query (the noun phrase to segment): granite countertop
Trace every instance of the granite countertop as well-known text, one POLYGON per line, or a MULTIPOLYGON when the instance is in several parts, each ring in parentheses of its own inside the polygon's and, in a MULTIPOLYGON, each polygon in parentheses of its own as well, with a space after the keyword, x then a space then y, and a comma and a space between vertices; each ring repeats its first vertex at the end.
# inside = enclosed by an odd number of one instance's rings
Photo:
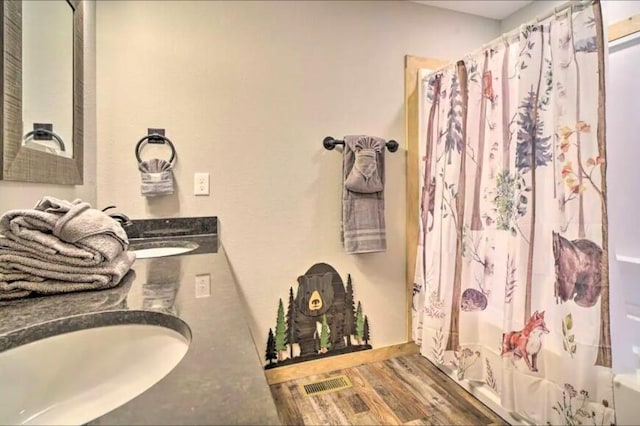
POLYGON ((245 316, 246 311, 237 292, 236 284, 223 248, 218 245, 216 236, 192 237, 204 248, 184 255, 138 260, 119 286, 113 289, 4 302, 0 304, 3 320, 0 324, 0 351, 46 337, 71 331, 100 326, 130 323, 156 324, 171 328, 188 336, 189 330, 184 329, 185 322, 192 333, 190 346, 183 359, 170 373, 149 389, 127 403, 89 423, 98 425, 107 424, 190 424, 280 424, 274 402, 265 378, 259 356, 249 331, 245 316), (210 274, 210 297, 196 297, 195 277, 210 274))

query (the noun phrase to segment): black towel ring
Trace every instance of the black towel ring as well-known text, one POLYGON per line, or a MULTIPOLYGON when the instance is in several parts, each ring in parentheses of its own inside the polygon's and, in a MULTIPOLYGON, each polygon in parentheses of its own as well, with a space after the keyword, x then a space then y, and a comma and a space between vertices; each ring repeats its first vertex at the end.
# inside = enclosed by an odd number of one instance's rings
POLYGON ((38 128, 40 129, 33 130, 25 134, 23 138, 23 142, 33 136, 38 136, 45 135, 50 136, 59 144, 61 151, 65 152, 65 145, 61 137, 52 131, 42 128, 38 128))
POLYGON ((174 146, 170 139, 165 136, 158 134, 153 133, 146 136, 139 140, 136 146, 136 152, 135 152, 138 163, 142 163, 142 160, 140 156, 140 151, 142 147, 148 141, 151 143, 164 143, 168 144, 172 151, 169 163, 173 166, 176 155, 176 151, 174 146))

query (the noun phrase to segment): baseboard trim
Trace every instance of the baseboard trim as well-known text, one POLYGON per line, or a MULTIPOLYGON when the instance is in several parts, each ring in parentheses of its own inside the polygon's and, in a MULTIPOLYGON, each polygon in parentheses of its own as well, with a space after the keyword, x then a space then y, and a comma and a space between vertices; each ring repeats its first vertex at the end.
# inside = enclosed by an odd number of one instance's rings
POLYGON ((415 354, 419 352, 419 347, 412 342, 409 342, 390 346, 357 352, 304 362, 292 365, 265 370, 265 376, 269 385, 280 383, 316 374, 320 374, 336 370, 355 367, 361 365, 385 360, 402 356, 415 354))

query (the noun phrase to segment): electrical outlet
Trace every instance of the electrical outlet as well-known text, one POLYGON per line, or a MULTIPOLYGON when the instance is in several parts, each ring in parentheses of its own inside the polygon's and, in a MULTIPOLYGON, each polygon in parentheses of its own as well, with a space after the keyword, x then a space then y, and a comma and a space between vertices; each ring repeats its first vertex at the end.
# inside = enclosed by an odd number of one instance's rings
POLYGON ((205 274, 201 275, 196 275, 195 280, 195 294, 196 298, 201 298, 210 297, 211 293, 210 280, 210 274, 205 274))
POLYGON ((209 196, 209 173, 194 173, 194 195, 202 195, 209 196))

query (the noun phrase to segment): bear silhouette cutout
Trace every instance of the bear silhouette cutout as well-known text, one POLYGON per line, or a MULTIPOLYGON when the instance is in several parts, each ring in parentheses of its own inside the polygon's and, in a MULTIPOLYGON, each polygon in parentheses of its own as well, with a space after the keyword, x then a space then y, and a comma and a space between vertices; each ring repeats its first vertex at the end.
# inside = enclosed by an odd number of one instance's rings
POLYGON ((345 289, 342 280, 333 267, 324 263, 319 263, 314 265, 303 275, 297 278, 299 284, 295 300, 296 308, 295 322, 296 326, 296 340, 300 347, 300 356, 316 354, 317 350, 315 335, 317 327, 316 323, 322 323, 322 316, 326 315, 328 324, 331 349, 345 348, 344 333, 345 289))

